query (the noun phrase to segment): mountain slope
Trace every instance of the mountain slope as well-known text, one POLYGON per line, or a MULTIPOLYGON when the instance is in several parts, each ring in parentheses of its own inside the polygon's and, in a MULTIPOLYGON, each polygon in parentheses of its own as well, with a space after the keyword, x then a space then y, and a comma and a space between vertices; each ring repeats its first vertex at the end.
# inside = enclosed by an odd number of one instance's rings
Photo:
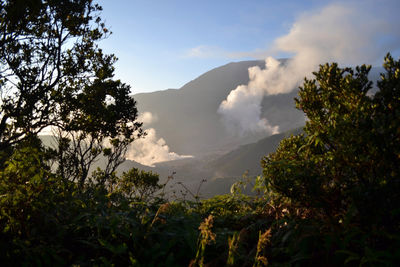
MULTIPOLYGON (((243 144, 254 142, 266 136, 264 132, 242 135, 230 132, 224 126, 222 117, 217 111, 222 101, 226 99, 229 93, 239 85, 247 84, 249 80, 248 67, 258 66, 262 69, 265 68, 265 61, 246 61, 230 63, 207 72, 178 89, 172 89, 148 93, 134 94, 140 112, 150 111, 158 120, 144 127, 155 128, 158 137, 164 138, 171 151, 186 155, 202 156, 214 153, 225 153, 243 144)), ((262 102, 261 117, 267 119, 272 126, 278 125, 280 133, 303 126, 305 119, 303 113, 295 108, 294 98, 298 95, 295 87, 292 92, 285 94, 271 95, 265 96, 262 102)), ((371 80, 376 81, 383 68, 373 67, 370 73, 371 80)), ((281 59, 282 63, 286 63, 286 59, 281 59)))
MULTIPOLYGON (((158 121, 144 126, 155 128, 158 136, 164 138, 172 151, 182 154, 200 156, 212 153, 221 153, 226 152, 242 144, 253 142, 265 136, 265 133, 249 134, 245 136, 239 136, 230 132, 223 126, 221 115, 217 112, 220 104, 228 95, 234 89, 239 85, 249 83, 248 68, 254 66, 265 67, 265 61, 243 61, 228 64, 210 71, 188 83, 178 90, 172 89, 150 93, 143 93, 134 95, 139 111, 143 112, 148 111, 157 117, 158 121)), ((263 103, 262 115, 274 124, 280 125, 282 132, 300 126, 305 122, 302 114, 294 108, 293 98, 297 92, 292 93, 266 97, 263 103)))
POLYGON ((262 139, 254 143, 243 145, 211 162, 207 167, 215 171, 214 172, 213 177, 220 177, 239 176, 248 171, 248 175, 259 175, 262 170, 260 163, 263 157, 275 151, 281 140, 291 135, 291 134, 296 135, 301 133, 303 129, 299 128, 294 130, 270 136, 262 139))

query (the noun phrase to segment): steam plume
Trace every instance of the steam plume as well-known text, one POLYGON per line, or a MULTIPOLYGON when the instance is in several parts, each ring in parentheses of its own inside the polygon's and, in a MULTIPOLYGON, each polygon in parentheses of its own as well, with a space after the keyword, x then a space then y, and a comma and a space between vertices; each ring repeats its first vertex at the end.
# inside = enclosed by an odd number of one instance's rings
MULTIPOLYGON (((158 138, 156 132, 155 128, 150 128, 146 130, 147 135, 143 138, 138 139, 133 142, 130 146, 127 152, 126 157, 127 159, 135 161, 143 165, 154 167, 155 163, 194 157, 190 155, 180 155, 174 152, 171 152, 169 147, 166 142, 163 138, 158 138)), ((144 112, 139 116, 138 121, 144 122, 144 125, 149 124, 156 121, 158 117, 149 112, 144 112)))
POLYGON ((319 64, 332 61, 342 64, 351 65, 366 63, 374 63, 382 59, 383 55, 391 49, 400 47, 400 33, 384 14, 384 12, 374 11, 363 6, 364 2, 357 4, 332 4, 312 14, 308 13, 300 17, 292 26, 288 34, 275 40, 270 53, 284 53, 293 55, 291 59, 284 64, 271 57, 267 57, 265 69, 261 69, 257 66, 248 69, 250 82, 246 85, 241 85, 231 91, 227 98, 220 105, 219 112, 230 127, 241 133, 262 131, 271 134, 278 132, 278 126, 270 126, 266 118, 261 118, 261 103, 264 96, 269 95, 289 93, 298 87, 305 76, 311 75, 312 71, 317 70, 319 64))

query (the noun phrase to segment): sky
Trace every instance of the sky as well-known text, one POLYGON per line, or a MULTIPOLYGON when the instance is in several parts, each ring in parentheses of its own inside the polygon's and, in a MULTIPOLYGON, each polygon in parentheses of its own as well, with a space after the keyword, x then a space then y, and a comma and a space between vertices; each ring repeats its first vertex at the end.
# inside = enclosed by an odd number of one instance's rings
POLYGON ((133 93, 154 91, 172 88, 179 88, 210 69, 235 61, 254 59, 253 53, 259 50, 265 50, 275 38, 288 31, 295 18, 304 11, 314 7, 318 7, 322 1, 281 1, 246 1, 226 0, 211 1, 207 0, 197 1, 155 0, 151 1, 129 0, 103 0, 97 2, 103 7, 102 16, 107 26, 113 33, 109 38, 101 42, 100 46, 106 51, 114 54, 120 59, 116 65, 116 77, 131 85, 133 93))
MULTIPOLYGON (((107 26, 113 33, 108 39, 102 41, 100 45, 106 52, 115 54, 119 59, 116 65, 116 77, 131 86, 132 93, 147 92, 180 87, 207 71, 233 61, 260 59, 264 59, 270 54, 276 57, 289 57, 293 55, 289 52, 271 51, 274 41, 288 34, 296 21, 303 16, 317 12, 330 4, 353 2, 371 11, 373 17, 375 12, 395 21, 400 9, 400 1, 394 0, 333 1, 315 0, 290 1, 286 0, 241 0, 196 1, 160 0, 145 1, 141 0, 102 0, 97 2, 103 7, 102 16, 107 26)), ((359 17, 368 24, 369 18, 359 17)), ((382 36, 382 42, 387 41, 382 36)))

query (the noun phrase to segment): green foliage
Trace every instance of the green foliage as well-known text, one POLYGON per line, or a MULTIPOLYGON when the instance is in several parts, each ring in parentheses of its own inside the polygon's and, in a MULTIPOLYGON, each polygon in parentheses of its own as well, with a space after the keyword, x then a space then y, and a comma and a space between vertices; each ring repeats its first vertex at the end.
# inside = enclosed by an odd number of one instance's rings
POLYGON ((263 255, 263 251, 264 251, 266 246, 269 241, 271 234, 271 230, 269 229, 262 234, 260 230, 259 235, 259 237, 257 245, 257 252, 255 257, 254 266, 253 264, 254 267, 263 266, 267 266, 268 264, 268 259, 263 255))
POLYGON ((204 265, 204 255, 206 246, 215 242, 216 235, 212 232, 213 222, 213 217, 214 216, 210 215, 200 224, 199 228, 200 232, 198 244, 198 248, 195 259, 191 266, 196 266, 203 267, 204 265))
POLYGON ((162 188, 162 186, 158 184, 159 180, 159 175, 151 172, 140 171, 136 168, 133 168, 127 172, 124 172, 118 182, 117 191, 125 195, 130 199, 140 201, 148 201, 152 197, 154 193, 162 188))
POLYGON ((229 247, 228 250, 228 254, 227 263, 226 261, 227 266, 234 266, 235 262, 235 257, 237 253, 239 237, 238 232, 235 232, 232 237, 229 237, 228 239, 228 243, 229 247))
POLYGON ((314 73, 315 79, 305 81, 299 92, 300 99, 296 99, 296 106, 304 111, 308 118, 303 135, 293 136, 282 141, 276 152, 264 158, 264 175, 267 186, 296 206, 308 209, 313 222, 307 225, 314 225, 313 229, 324 234, 312 235, 315 240, 330 243, 323 251, 312 244, 306 256, 314 259, 317 250, 328 258, 318 260, 326 263, 332 256, 330 251, 341 247, 349 257, 346 262, 355 260, 363 264, 390 264, 398 256, 394 250, 400 244, 395 240, 399 235, 399 209, 397 204, 400 200, 399 190, 400 160, 399 134, 400 130, 399 110, 400 100, 400 61, 396 61, 388 54, 384 66, 386 71, 377 84, 378 90, 373 96, 368 94, 373 85, 368 79, 369 67, 364 65, 353 70, 349 68, 342 69, 335 64, 321 66, 319 72, 314 73), (391 251, 390 255, 397 255, 390 259, 381 251, 391 251))
POLYGON ((29 147, 22 147, 14 152, 14 153, 6 163, 6 167, 0 171, 0 187, 1 221, 4 233, 12 232, 22 234, 27 234, 24 228, 24 224, 29 222, 31 218, 31 213, 36 213, 40 211, 40 205, 46 205, 46 202, 40 203, 46 193, 46 189, 53 180, 54 176, 49 171, 47 166, 43 165, 43 153, 40 153, 38 149, 29 147))

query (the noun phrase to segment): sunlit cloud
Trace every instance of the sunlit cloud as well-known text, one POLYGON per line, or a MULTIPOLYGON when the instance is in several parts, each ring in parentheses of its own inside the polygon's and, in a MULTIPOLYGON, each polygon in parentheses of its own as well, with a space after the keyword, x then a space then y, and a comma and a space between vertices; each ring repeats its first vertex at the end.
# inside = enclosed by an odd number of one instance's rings
POLYGON ((189 158, 194 157, 190 155, 180 155, 174 152, 171 152, 169 147, 164 139, 157 137, 156 130, 153 128, 151 128, 146 130, 147 135, 143 138, 138 139, 133 142, 130 146, 127 152, 126 157, 127 159, 135 161, 143 165, 154 167, 156 163, 168 161, 189 158))

